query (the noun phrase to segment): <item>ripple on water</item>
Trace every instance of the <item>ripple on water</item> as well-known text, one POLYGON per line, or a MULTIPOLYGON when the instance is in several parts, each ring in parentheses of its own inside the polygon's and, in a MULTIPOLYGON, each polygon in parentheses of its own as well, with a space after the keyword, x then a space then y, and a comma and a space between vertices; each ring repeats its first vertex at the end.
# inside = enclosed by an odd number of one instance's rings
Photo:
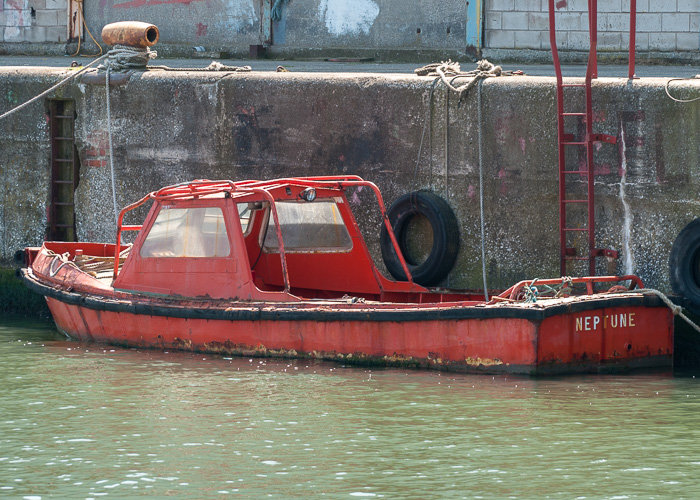
POLYGON ((58 496, 67 498, 124 497, 134 490, 152 497, 239 494, 244 497, 308 497, 323 491, 330 497, 403 497, 408 490, 415 498, 469 497, 599 497, 601 490, 612 496, 688 496, 700 454, 699 381, 665 376, 593 377, 536 380, 527 378, 467 376, 395 370, 370 370, 316 362, 206 357, 179 353, 101 348, 53 339, 54 333, 22 331, 23 342, 16 342, 5 325, 8 342, 0 340, 1 380, 10 390, 0 391, 0 465, 0 479, 0 494, 20 498, 58 496))

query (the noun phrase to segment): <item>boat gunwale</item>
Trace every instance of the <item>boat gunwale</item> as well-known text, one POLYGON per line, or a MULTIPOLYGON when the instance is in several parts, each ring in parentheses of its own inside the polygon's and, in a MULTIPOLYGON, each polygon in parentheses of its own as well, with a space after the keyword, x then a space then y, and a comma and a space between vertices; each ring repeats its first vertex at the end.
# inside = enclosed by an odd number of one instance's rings
POLYGON ((539 302, 535 304, 511 303, 468 305, 457 302, 438 304, 423 304, 421 308, 413 304, 396 303, 396 308, 387 307, 386 302, 381 309, 362 302, 335 302, 330 300, 323 302, 251 302, 226 299, 197 299, 175 296, 159 299, 134 294, 133 300, 112 296, 91 296, 45 284, 29 268, 22 268, 19 273, 28 288, 40 294, 70 305, 75 305, 94 310, 141 315, 159 316, 185 319, 295 321, 311 320, 318 321, 358 321, 403 322, 481 319, 520 319, 532 321, 540 321, 553 316, 574 314, 600 309, 619 307, 667 307, 661 298, 652 293, 631 293, 588 295, 558 300, 556 304, 539 302))

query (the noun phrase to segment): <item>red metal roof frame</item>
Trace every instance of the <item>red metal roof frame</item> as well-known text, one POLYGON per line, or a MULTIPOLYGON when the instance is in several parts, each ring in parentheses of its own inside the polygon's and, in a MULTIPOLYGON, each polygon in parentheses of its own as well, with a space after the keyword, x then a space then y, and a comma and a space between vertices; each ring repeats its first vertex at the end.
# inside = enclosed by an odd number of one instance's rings
MULTIPOLYGON (((284 279, 285 291, 289 293, 290 287, 288 277, 284 247, 275 202, 275 198, 271 192, 283 187, 294 186, 307 188, 332 189, 343 191, 349 187, 368 187, 374 192, 381 212, 382 218, 409 284, 414 285, 413 279, 405 259, 402 253, 388 217, 386 208, 380 190, 374 183, 364 180, 358 176, 317 176, 315 177, 294 177, 277 179, 265 181, 247 180, 235 182, 228 180, 212 180, 201 179, 169 186, 150 193, 139 200, 127 206, 120 211, 117 222, 116 249, 113 279, 118 276, 118 250, 121 246, 121 235, 123 231, 138 231, 142 230, 142 225, 124 225, 123 221, 125 214, 150 200, 159 201, 164 201, 194 199, 222 193, 261 194, 270 202, 271 210, 276 227, 284 279)), ((288 199, 287 195, 276 199, 288 199)))

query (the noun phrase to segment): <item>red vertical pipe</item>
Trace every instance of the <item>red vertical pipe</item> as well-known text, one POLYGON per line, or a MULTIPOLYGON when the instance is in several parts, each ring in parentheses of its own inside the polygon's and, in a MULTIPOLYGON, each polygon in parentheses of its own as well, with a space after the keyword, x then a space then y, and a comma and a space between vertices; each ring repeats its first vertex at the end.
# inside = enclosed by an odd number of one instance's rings
POLYGON ((635 61, 636 39, 636 0, 631 0, 630 11, 630 26, 629 49, 629 59, 628 63, 629 67, 629 74, 628 72, 629 79, 635 78, 635 61))
POLYGON ((587 70, 585 83, 586 103, 586 146, 587 166, 588 218, 588 245, 589 275, 595 276, 595 214, 594 191, 594 166, 593 155, 594 153, 592 135, 592 95, 591 80, 597 77, 597 0, 588 0, 589 12, 589 31, 590 43, 587 70))
POLYGON ((590 73, 590 77, 594 79, 597 78, 597 0, 588 0, 589 14, 589 35, 590 39, 589 44, 589 49, 588 68, 587 73, 590 73))
POLYGON ((554 0, 548 0, 549 10, 549 32, 553 61, 557 82, 556 90, 557 104, 558 159, 559 169, 559 214, 560 236, 560 267, 562 276, 567 275, 566 268, 566 240, 564 228, 566 227, 566 205, 564 201, 566 197, 565 185, 565 159, 563 101, 563 80, 556 38, 555 9, 554 0))

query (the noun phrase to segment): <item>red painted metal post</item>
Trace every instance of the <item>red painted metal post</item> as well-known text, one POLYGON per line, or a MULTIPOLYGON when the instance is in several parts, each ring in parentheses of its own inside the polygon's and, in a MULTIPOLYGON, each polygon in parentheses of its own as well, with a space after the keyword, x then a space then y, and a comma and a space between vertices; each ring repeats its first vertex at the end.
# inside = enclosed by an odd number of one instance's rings
POLYGON ((597 0, 588 0, 589 13, 589 34, 590 38, 589 45, 589 49, 588 70, 591 74, 591 78, 597 78, 597 0))
POLYGON ((636 0, 631 0, 630 9, 630 26, 629 49, 629 62, 628 60, 629 71, 628 75, 629 79, 635 79, 635 62, 636 40, 636 0))
POLYGON ((589 31, 590 43, 587 70, 585 83, 586 103, 586 138, 585 143, 587 162, 588 238, 588 245, 589 275, 595 275, 595 224, 594 181, 594 153, 592 131, 593 120, 592 111, 592 93, 591 80, 597 78, 597 0, 589 0, 589 31))
POLYGON ((558 53, 556 34, 555 11, 555 4, 554 0, 549 0, 549 34, 554 66, 557 82, 556 90, 557 106, 558 159, 559 171, 559 214, 560 236, 560 260, 561 276, 566 275, 566 239, 565 235, 566 219, 566 205, 565 201, 566 196, 565 187, 565 159, 563 101, 563 80, 560 61, 558 53))

